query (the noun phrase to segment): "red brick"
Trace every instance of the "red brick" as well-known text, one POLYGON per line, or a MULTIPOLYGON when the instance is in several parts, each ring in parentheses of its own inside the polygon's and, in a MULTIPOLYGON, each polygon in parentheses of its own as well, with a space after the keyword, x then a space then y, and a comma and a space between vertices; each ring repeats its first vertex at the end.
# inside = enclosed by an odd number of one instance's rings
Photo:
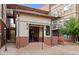
POLYGON ((17 37, 16 40, 16 48, 20 48, 25 46, 28 45, 29 41, 29 38, 27 37, 17 37))
POLYGON ((51 46, 51 38, 49 37, 44 37, 44 43, 50 46, 51 46))
POLYGON ((57 36, 53 36, 52 39, 52 43, 53 45, 57 45, 58 43, 58 41, 59 37, 57 36))
POLYGON ((59 44, 64 45, 64 36, 59 36, 58 43, 59 44))
POLYGON ((39 42, 42 42, 43 40, 43 38, 41 37, 39 37, 39 42))

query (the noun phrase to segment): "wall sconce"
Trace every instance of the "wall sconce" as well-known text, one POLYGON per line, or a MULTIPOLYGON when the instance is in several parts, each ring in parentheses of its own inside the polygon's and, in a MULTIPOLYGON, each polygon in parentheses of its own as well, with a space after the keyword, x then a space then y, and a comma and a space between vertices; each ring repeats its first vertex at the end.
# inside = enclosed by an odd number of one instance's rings
POLYGON ((28 25, 27 29, 28 31, 29 27, 29 24, 27 22, 27 27, 28 25))

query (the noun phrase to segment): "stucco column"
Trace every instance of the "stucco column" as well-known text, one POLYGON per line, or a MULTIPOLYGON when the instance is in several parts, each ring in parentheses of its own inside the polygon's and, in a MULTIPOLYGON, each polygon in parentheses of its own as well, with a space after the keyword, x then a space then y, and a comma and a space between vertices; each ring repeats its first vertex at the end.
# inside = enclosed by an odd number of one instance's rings
POLYGON ((17 31, 15 32, 17 32, 16 37, 16 48, 20 48, 25 46, 28 45, 29 41, 29 24, 26 22, 21 22, 20 19, 20 14, 18 17, 17 15, 16 26, 17 31))

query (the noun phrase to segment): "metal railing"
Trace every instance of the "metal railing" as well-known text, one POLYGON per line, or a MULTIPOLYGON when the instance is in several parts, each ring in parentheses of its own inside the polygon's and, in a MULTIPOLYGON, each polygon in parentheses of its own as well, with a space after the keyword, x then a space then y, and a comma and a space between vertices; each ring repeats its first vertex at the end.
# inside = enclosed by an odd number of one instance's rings
POLYGON ((7 9, 7 13, 12 14, 13 14, 13 9, 7 9))
POLYGON ((56 23, 58 24, 52 24, 53 28, 52 26, 52 30, 59 29, 61 28, 63 24, 56 23))

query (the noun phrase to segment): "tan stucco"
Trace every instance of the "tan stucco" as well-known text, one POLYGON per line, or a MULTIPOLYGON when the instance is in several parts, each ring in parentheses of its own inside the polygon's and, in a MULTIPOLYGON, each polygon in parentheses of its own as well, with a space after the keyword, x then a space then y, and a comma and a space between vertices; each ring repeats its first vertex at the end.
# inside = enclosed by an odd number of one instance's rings
MULTIPOLYGON (((37 16, 25 15, 20 15, 19 18, 19 36, 25 36, 29 37, 29 24, 44 25, 44 30, 45 30, 45 26, 48 25, 50 26, 50 20, 51 22, 50 18, 46 18, 37 16)), ((17 34, 18 32, 18 21, 16 21, 17 27, 17 34)), ((45 33, 46 31, 44 31, 44 36, 46 36, 45 33)), ((18 37, 18 34, 17 35, 18 37)), ((49 37, 49 36, 48 35, 48 37, 49 37)))

